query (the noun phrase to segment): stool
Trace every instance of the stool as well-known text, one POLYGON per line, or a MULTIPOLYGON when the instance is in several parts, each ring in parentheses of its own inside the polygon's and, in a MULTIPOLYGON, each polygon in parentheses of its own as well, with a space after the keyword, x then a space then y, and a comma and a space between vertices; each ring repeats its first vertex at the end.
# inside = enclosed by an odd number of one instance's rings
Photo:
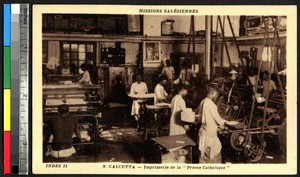
POLYGON ((148 135, 152 135, 152 137, 159 137, 160 136, 159 129, 157 126, 153 126, 153 127, 146 128, 145 133, 145 138, 143 139, 147 140, 148 139, 148 135))

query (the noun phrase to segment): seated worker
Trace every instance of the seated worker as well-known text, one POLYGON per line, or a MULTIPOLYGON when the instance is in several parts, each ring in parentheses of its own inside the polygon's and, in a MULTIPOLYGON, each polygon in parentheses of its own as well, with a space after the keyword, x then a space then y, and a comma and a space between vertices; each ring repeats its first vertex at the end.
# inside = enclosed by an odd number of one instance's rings
POLYGON ((168 101, 167 98, 168 94, 166 92, 164 88, 164 86, 167 82, 167 76, 163 75, 159 78, 159 82, 156 86, 154 90, 155 95, 154 104, 163 102, 167 102, 168 101))
POLYGON ((69 106, 65 104, 58 106, 58 117, 53 118, 51 121, 49 130, 52 132, 46 132, 53 135, 53 142, 49 153, 52 157, 59 158, 64 157, 68 157, 75 153, 76 153, 76 151, 72 144, 73 138, 72 140, 73 133, 75 133, 77 138, 81 141, 81 136, 79 132, 77 119, 69 114, 69 106))
POLYGON ((187 86, 183 84, 179 84, 177 90, 177 95, 174 97, 173 98, 171 102, 171 110, 170 127, 169 136, 174 135, 185 134, 186 132, 186 131, 183 124, 181 120, 181 112, 185 110, 186 108, 186 104, 183 98, 183 96, 186 96, 188 91, 187 86))
POLYGON ((207 88, 207 96, 201 102, 198 108, 199 112, 198 112, 201 122, 201 126, 198 134, 199 136, 199 148, 201 155, 199 161, 201 163, 222 163, 221 152, 222 146, 217 134, 218 127, 224 128, 225 123, 232 121, 227 121, 221 118, 218 112, 218 108, 216 104, 215 104, 219 95, 221 92, 220 87, 216 84, 210 84, 207 88))
POLYGON ((162 72, 161 74, 167 76, 167 78, 169 81, 173 81, 175 78, 175 73, 174 68, 175 67, 171 66, 171 63, 169 59, 167 59, 166 62, 166 66, 163 67, 162 72))
POLYGON ((91 82, 95 84, 96 82, 96 77, 97 75, 96 68, 93 63, 94 63, 94 61, 90 59, 89 61, 88 59, 87 69, 90 75, 91 81, 91 82))
POLYGON ((189 85, 190 84, 190 80, 192 75, 192 70, 189 65, 187 61, 183 61, 182 66, 183 66, 183 70, 182 68, 179 75, 179 78, 183 84, 189 85))
POLYGON ((80 69, 84 72, 81 78, 78 82, 79 84, 86 85, 90 85, 92 84, 90 76, 90 74, 87 67, 88 67, 86 63, 83 63, 80 67, 80 69))
POLYGON ((77 72, 76 73, 76 68, 77 68, 75 63, 73 60, 72 64, 71 62, 69 66, 70 68, 70 74, 76 74, 77 72))
MULTIPOLYGON (((136 82, 134 82, 131 86, 130 92, 129 95, 133 95, 144 94, 148 93, 148 88, 145 82, 142 82, 142 78, 141 74, 136 74, 136 82)), ((140 103, 144 100, 139 100, 133 100, 131 114, 133 117, 134 115, 137 122, 137 126, 138 132, 140 129, 139 121, 140 115, 139 113, 140 109, 140 103)))
POLYGON ((263 92, 262 96, 266 99, 269 92, 269 96, 272 91, 276 91, 277 89, 277 88, 274 81, 270 79, 269 78, 269 73, 266 69, 263 73, 263 85, 262 83, 263 88, 263 92), (269 82, 269 87, 268 85, 269 82))

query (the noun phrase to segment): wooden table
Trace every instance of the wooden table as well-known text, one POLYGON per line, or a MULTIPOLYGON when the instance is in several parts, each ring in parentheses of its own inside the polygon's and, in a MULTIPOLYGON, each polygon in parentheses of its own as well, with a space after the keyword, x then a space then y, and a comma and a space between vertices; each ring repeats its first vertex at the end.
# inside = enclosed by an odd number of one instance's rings
POLYGON ((171 104, 167 103, 158 103, 160 104, 152 105, 146 105, 145 124, 145 140, 149 139, 148 138, 148 134, 152 134, 152 132, 155 132, 155 136, 159 138, 162 127, 163 123, 163 119, 160 117, 164 117, 158 115, 165 114, 169 115, 169 112, 171 108, 171 104), (153 122, 151 126, 151 119, 152 121, 153 122), (151 116, 153 116, 152 119, 151 118, 151 116))
POLYGON ((152 110, 156 111, 160 110, 169 109, 171 108, 171 104, 169 103, 157 103, 159 104, 151 105, 146 105, 146 107, 148 110, 152 110))
POLYGON ((128 96, 133 99, 150 99, 155 97, 155 94, 153 93, 148 93, 146 94, 138 94, 132 95, 134 94, 129 94, 128 96))
POLYGON ((151 138, 152 140, 170 152, 171 152, 178 149, 189 146, 195 146, 196 144, 192 139, 185 134, 183 134, 179 135, 167 136, 151 138))
MULTIPOLYGON (((188 149, 188 152, 186 156, 192 163, 194 162, 193 160, 194 156, 193 149, 196 145, 196 144, 189 136, 185 134, 183 134, 179 135, 167 136, 152 138, 151 140, 159 147, 158 150, 160 150, 160 153, 156 153, 156 155, 160 156, 161 160, 159 161, 162 163, 166 162, 167 163, 174 161, 174 163, 183 163, 185 162, 175 161, 174 160, 174 154, 177 154, 176 151, 182 148, 188 149)), ((175 158, 176 159, 179 157, 175 158)))

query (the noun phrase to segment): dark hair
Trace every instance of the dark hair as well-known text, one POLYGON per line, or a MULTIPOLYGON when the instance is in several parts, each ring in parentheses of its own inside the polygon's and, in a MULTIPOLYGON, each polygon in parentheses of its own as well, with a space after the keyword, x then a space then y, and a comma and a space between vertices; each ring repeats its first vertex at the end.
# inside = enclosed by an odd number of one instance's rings
POLYGON ((69 106, 66 104, 61 104, 63 105, 59 105, 58 108, 58 112, 61 116, 63 113, 69 113, 69 106))
POLYGON ((176 92, 177 94, 182 90, 187 90, 188 89, 187 85, 181 83, 179 84, 178 84, 176 88, 176 92))
POLYGON ((136 73, 135 75, 136 77, 141 76, 143 75, 140 73, 136 73))
POLYGON ((208 94, 215 91, 219 93, 220 95, 222 92, 221 86, 217 83, 211 83, 209 84, 208 84, 206 88, 207 94, 208 94))
POLYGON ((159 78, 158 82, 160 82, 164 80, 168 80, 168 77, 165 75, 161 75, 159 78))
POLYGON ((259 74, 258 73, 258 69, 253 67, 253 68, 250 69, 250 71, 249 75, 252 76, 259 74))
POLYGON ((263 70, 263 74, 267 75, 268 77, 269 73, 266 69, 264 72, 263 70))
POLYGON ((171 65, 171 62, 168 58, 166 61, 166 65, 169 66, 171 65))
POLYGON ((88 64, 85 63, 81 64, 80 68, 84 71, 88 70, 87 69, 87 65, 88 64))

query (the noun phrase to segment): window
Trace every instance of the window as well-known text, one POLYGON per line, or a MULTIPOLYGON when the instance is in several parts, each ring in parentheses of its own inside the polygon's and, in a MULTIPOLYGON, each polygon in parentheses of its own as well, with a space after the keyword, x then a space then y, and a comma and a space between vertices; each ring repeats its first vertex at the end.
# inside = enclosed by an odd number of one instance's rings
POLYGON ((77 74, 79 70, 81 64, 86 63, 88 63, 89 60, 93 60, 93 63, 95 63, 95 43, 79 42, 62 42, 61 46, 62 50, 62 54, 61 58, 62 58, 61 62, 61 66, 64 67, 70 67, 70 70, 71 74, 77 74))

